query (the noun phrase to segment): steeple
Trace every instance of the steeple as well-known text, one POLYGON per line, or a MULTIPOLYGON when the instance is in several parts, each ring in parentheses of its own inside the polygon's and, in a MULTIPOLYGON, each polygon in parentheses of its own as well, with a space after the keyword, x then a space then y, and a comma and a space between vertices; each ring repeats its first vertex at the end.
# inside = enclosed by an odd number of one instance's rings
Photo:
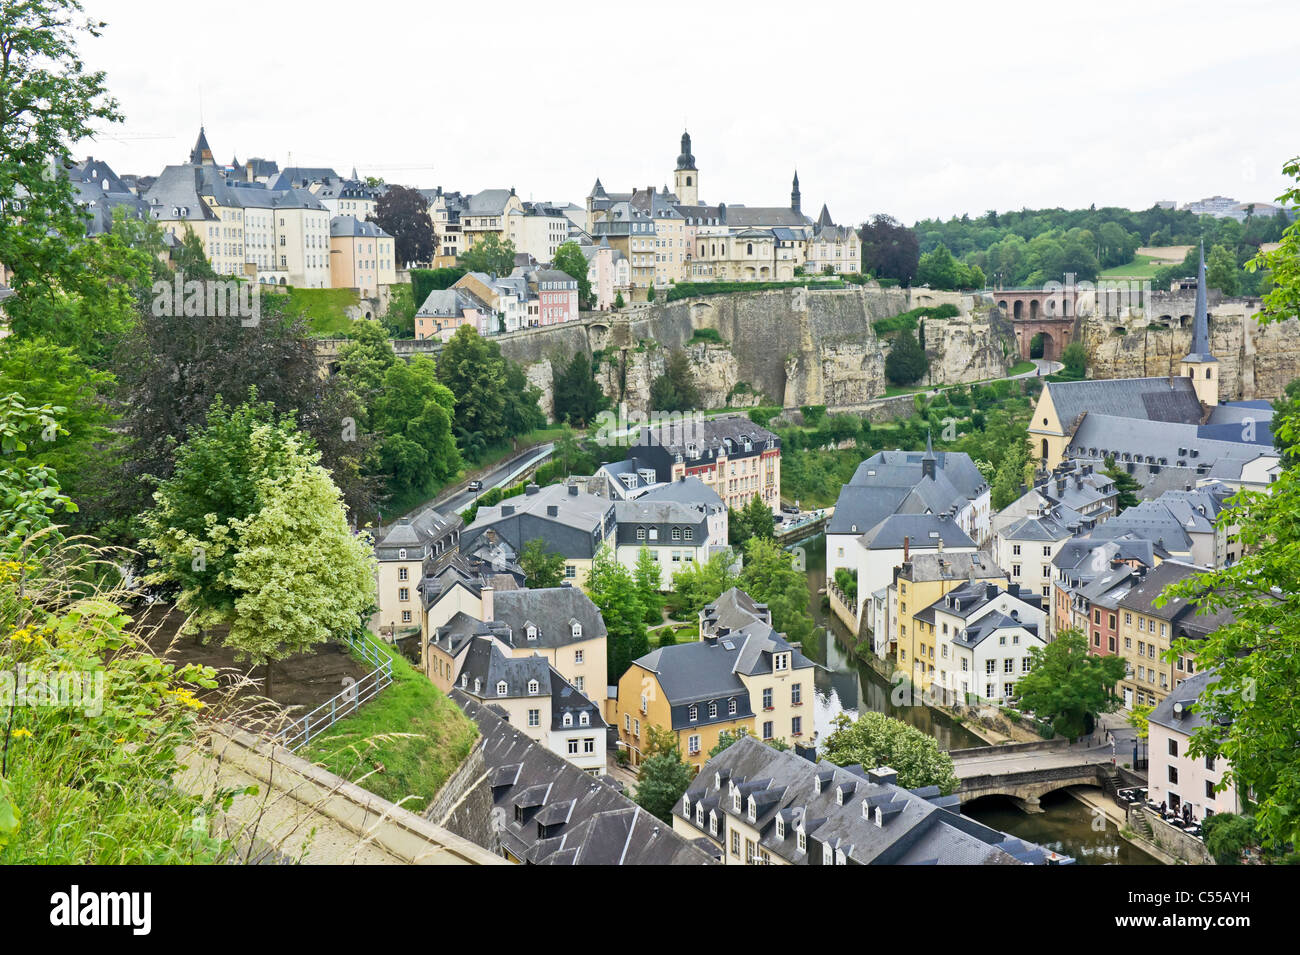
POLYGON ((1216 406, 1218 402, 1218 377, 1214 369, 1218 363, 1211 351, 1208 327, 1208 314, 1204 250, 1202 242, 1200 251, 1192 341, 1190 351, 1180 362, 1180 374, 1191 379, 1197 396, 1206 406, 1216 406))
POLYGON ((687 206, 699 205, 699 175, 695 159, 691 151, 691 140, 688 132, 684 131, 681 140, 681 152, 678 157, 673 175, 674 189, 679 204, 687 206))
POLYGON ((923 477, 928 477, 935 480, 937 459, 933 450, 931 432, 927 430, 927 439, 926 450, 922 460, 922 473, 923 477))
POLYGON ((801 200, 797 168, 794 173, 792 186, 791 199, 791 209, 796 213, 801 213, 801 200))
POLYGON ((681 138, 681 151, 677 159, 677 163, 676 168, 680 170, 696 170, 695 159, 691 152, 691 141, 689 133, 684 131, 681 138))
POLYGON ((191 152, 189 163, 193 165, 214 165, 215 163, 212 151, 206 139, 204 128, 201 126, 196 143, 191 152))
POLYGON ((827 205, 824 204, 817 220, 816 225, 820 228, 832 226, 834 225, 832 217, 829 213, 827 205))

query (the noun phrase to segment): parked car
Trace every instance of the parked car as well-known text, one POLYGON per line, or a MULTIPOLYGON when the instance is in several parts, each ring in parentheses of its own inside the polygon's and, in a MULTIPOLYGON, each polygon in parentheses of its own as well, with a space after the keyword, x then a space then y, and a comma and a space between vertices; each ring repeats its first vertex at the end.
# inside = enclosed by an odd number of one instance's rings
POLYGON ((477 493, 481 491, 483 487, 482 480, 471 480, 467 486, 469 491, 477 493))
POLYGON ((786 514, 793 515, 800 515, 800 508, 794 505, 782 505, 781 511, 786 514))

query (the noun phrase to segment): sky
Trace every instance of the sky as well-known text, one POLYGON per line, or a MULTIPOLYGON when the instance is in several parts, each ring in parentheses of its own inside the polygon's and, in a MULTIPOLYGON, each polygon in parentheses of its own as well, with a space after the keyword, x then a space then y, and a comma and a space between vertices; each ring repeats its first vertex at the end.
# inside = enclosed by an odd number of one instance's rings
POLYGON ((83 0, 87 14, 107 22, 102 37, 81 44, 87 67, 104 70, 125 119, 74 150, 108 161, 117 173, 156 174, 166 164, 186 161, 201 122, 219 162, 256 156, 414 185, 467 192, 512 186, 523 199, 583 202, 597 176, 611 192, 671 184, 683 126, 691 132, 703 201, 756 206, 788 204, 792 172, 798 169, 804 212, 815 216, 824 202, 841 225, 884 211, 902 220, 1045 207, 1123 206, 1143 210, 1159 200, 1191 201, 1218 193, 1244 201, 1273 201, 1287 185, 1281 165, 1300 153, 1300 4, 1293 0, 1033 2, 772 3, 767 0, 657 0, 653 5, 594 1, 417 3, 392 0, 298 3, 226 0, 217 5, 135 0, 83 0))

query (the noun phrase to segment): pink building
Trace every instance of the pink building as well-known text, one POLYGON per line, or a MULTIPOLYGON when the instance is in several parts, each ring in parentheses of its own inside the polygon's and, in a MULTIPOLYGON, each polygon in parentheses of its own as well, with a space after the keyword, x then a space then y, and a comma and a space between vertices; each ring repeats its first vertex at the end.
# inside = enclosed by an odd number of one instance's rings
POLYGON ((563 271, 551 269, 536 269, 527 273, 530 296, 536 296, 536 310, 530 309, 529 325, 546 326, 577 319, 579 315, 578 281, 563 271))

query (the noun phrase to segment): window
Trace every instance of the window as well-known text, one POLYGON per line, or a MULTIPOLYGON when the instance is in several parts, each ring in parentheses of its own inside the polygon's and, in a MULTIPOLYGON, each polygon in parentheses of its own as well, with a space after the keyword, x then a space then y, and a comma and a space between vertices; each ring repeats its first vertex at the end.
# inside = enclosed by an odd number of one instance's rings
POLYGON ((631 719, 630 714, 625 714, 624 726, 624 730, 630 732, 631 728, 631 719))
POLYGON ((1212 756, 1205 756, 1205 767, 1207 770, 1212 772, 1215 771, 1215 758, 1212 756))
POLYGON ((694 722, 698 720, 698 705, 693 704, 688 707, 688 721, 694 722))
POLYGON ((717 717, 718 708, 716 701, 711 701, 708 705, 708 714, 710 719, 713 719, 717 717))
POLYGON ((736 699, 734 697, 728 701, 728 714, 734 716, 738 710, 738 704, 736 699))
POLYGON ((579 715, 579 726, 590 726, 590 714, 586 711, 582 711, 579 715))
POLYGON ((1168 755, 1175 757, 1178 757, 1178 745, 1176 740, 1171 737, 1168 741, 1168 755))
POLYGON ((578 738, 572 738, 567 741, 567 749, 568 755, 578 755, 578 738))
POLYGON ((1168 766, 1168 782, 1172 784, 1178 784, 1178 772, 1177 768, 1173 766, 1168 766))
POLYGON ((806 833, 801 828, 797 833, 797 843, 798 851, 802 852, 806 852, 807 847, 806 840, 806 833))
POLYGON ((595 738, 584 738, 583 743, 583 750, 584 754, 593 754, 595 751, 595 738))
POLYGON ((763 706, 764 710, 771 710, 773 707, 773 692, 771 688, 764 688, 762 695, 763 706))
POLYGON ((738 832, 733 829, 731 833, 731 853, 734 855, 739 856, 740 852, 740 837, 738 832))
POLYGON ((584 650, 576 650, 574 654, 574 661, 575 665, 579 665, 583 664, 584 660, 584 650))
POLYGON ((770 720, 763 723, 762 732, 764 740, 769 740, 773 738, 773 724, 770 720))
POLYGON ((529 709, 527 718, 529 727, 536 727, 540 725, 540 709, 529 709))
POLYGON ((791 703, 796 706, 801 705, 802 700, 801 693, 801 684, 792 684, 791 691, 791 703))
POLYGON ((400 567, 398 572, 399 580, 402 581, 407 581, 409 578, 409 573, 408 568, 404 567, 400 567))
POLYGON ((802 735, 802 719, 799 715, 792 718, 792 736, 798 736, 802 735))
POLYGON ((496 688, 498 696, 506 696, 508 688, 506 681, 499 681, 496 688))
POLYGON ((573 718, 572 713, 568 713, 566 712, 563 717, 563 726, 568 727, 573 726, 573 718))
POLYGON ((409 588, 403 587, 399 589, 399 601, 409 601, 409 588))
POLYGON ((700 736, 697 734, 689 736, 688 741, 688 751, 690 755, 698 755, 700 752, 700 736))
POLYGON ((404 623, 410 623, 412 619, 411 611, 407 610, 403 610, 401 613, 402 621, 404 623))

